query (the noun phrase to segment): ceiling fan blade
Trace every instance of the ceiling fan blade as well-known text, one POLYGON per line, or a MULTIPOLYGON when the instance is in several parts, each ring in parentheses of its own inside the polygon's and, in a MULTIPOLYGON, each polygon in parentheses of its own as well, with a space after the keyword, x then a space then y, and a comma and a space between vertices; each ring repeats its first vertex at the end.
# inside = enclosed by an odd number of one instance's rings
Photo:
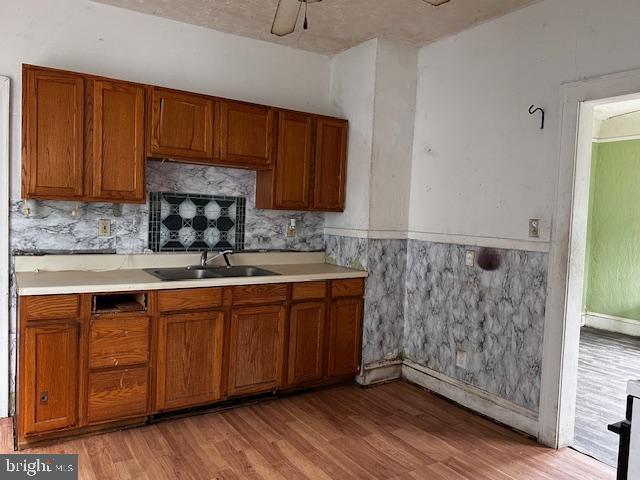
POLYGON ((300 10, 303 2, 299 0, 279 0, 272 26, 271 33, 280 36, 284 36, 294 32, 300 10))
POLYGON ((427 3, 428 3, 433 6, 440 6, 444 4, 449 2, 451 0, 423 0, 427 3))

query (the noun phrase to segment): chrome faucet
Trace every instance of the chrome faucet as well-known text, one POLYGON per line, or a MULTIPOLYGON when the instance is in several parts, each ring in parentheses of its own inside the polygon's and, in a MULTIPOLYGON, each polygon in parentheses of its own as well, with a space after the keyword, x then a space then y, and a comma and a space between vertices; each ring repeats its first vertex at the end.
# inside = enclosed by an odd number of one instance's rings
POLYGON ((208 256, 209 251, 206 250, 202 252, 200 263, 200 268, 206 268, 208 263, 222 256, 224 259, 227 268, 230 268, 231 266, 228 256, 234 254, 234 250, 225 250, 210 258, 208 256))

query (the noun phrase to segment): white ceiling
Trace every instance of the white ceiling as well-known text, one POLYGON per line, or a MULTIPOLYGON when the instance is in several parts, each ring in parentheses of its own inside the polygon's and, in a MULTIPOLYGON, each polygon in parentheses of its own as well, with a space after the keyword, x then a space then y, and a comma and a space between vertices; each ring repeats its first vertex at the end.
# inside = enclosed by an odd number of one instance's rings
POLYGON ((600 105, 594 107, 594 119, 599 120, 604 120, 623 115, 640 111, 640 99, 635 99, 631 100, 628 100, 600 105))
POLYGON ((302 14, 294 33, 282 38, 272 35, 270 29, 278 0, 92 0, 102 3, 168 18, 225 32, 267 41, 325 54, 334 54, 375 37, 384 37, 420 46, 533 3, 538 0, 453 0, 439 7, 434 7, 421 0, 326 0, 309 4, 309 30, 302 31, 302 14))

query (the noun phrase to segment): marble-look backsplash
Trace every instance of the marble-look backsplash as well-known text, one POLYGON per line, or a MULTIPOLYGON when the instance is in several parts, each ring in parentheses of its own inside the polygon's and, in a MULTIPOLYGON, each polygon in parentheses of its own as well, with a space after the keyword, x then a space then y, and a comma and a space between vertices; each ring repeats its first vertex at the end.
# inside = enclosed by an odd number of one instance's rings
POLYGON ((530 410, 537 411, 539 403, 547 273, 547 255, 543 253, 497 249, 502 263, 497 271, 484 271, 477 267, 465 267, 465 252, 468 247, 409 240, 407 251, 407 269, 404 350, 405 357, 419 364, 497 395, 530 410), (466 351, 466 369, 456 367, 456 350, 466 351))
POLYGON ((367 269, 369 273, 366 283, 364 304, 363 339, 363 364, 366 365, 384 360, 397 359, 401 353, 404 316, 405 274, 406 262, 406 240, 382 240, 326 235, 325 240, 327 261, 342 266, 367 269))
MULTIPOLYGON (((77 219, 72 217, 75 202, 36 201, 30 216, 26 218, 23 212, 23 201, 12 201, 10 217, 12 250, 73 249, 114 249, 119 253, 140 253, 148 246, 148 205, 79 204, 77 219), (97 237, 98 219, 111 219, 111 237, 97 237)), ((261 210, 255 209, 255 172, 237 169, 189 165, 167 162, 149 161, 147 165, 147 190, 217 195, 244 196, 247 200, 245 232, 245 249, 267 248, 274 249, 289 248, 307 250, 324 249, 324 217, 322 213, 261 210), (291 217, 297 220, 297 236, 290 240, 285 237, 285 229, 291 217)))

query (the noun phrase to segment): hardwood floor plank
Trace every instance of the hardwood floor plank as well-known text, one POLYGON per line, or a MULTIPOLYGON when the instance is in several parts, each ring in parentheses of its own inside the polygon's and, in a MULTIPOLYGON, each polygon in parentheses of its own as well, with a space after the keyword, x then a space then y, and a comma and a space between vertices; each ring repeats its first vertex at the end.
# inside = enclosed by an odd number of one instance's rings
MULTIPOLYGON (((369 388, 344 386, 255 404, 224 411, 181 418, 143 427, 67 441, 25 451, 25 453, 78 453, 80 466, 79 478, 83 480, 161 480, 165 479, 222 480, 374 479, 393 480, 427 479, 432 480, 614 480, 615 472, 612 468, 572 450, 555 451, 544 447, 519 434, 456 406, 418 387, 400 382, 369 388)), ((0 421, 0 452, 12 452, 13 427, 10 419, 0 421)))

